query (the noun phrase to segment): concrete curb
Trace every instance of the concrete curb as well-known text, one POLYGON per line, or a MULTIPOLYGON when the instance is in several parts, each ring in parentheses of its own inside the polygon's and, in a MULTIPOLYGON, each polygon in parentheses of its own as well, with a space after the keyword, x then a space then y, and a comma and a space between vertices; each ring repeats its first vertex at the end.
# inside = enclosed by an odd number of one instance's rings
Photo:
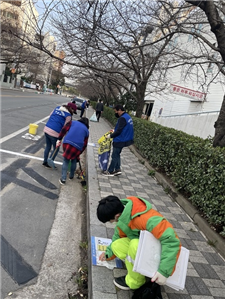
MULTIPOLYGON (((225 258, 225 240, 217 233, 213 230, 212 230, 210 226, 205 219, 203 219, 196 208, 185 198, 176 190, 174 186, 170 184, 168 180, 161 174, 157 172, 155 172, 155 177, 160 184, 165 188, 166 188, 170 189, 171 193, 169 194, 183 209, 190 217, 199 228, 202 231, 209 241, 213 244, 215 249, 219 252, 222 257, 225 258)), ((144 165, 145 165, 147 169, 151 170, 155 170, 154 169, 139 153, 135 147, 136 146, 130 146, 129 148, 141 161, 145 161, 144 165)))

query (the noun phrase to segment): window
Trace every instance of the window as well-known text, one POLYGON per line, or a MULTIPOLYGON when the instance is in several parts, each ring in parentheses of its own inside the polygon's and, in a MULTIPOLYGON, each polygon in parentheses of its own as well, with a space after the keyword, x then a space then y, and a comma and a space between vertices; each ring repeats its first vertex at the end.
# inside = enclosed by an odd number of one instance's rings
POLYGON ((3 12, 2 10, 2 15, 6 18, 13 19, 17 20, 18 19, 18 15, 15 14, 11 12, 4 10, 3 12))

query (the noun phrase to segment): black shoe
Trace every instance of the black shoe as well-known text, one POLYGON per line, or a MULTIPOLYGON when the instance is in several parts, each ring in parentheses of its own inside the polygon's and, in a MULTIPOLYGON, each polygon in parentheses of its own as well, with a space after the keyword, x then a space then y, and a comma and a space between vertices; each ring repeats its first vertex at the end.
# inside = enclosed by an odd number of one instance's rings
POLYGON ((104 171, 102 174, 106 176, 115 176, 114 172, 104 171))
POLYGON ((114 282, 115 286, 117 286, 119 288, 123 290, 130 290, 130 287, 126 284, 125 280, 125 276, 123 276, 121 277, 115 278, 113 282, 114 282))
POLYGON ((118 169, 114 171, 114 175, 117 176, 117 175, 121 175, 122 173, 120 169, 118 169))
POLYGON ((47 168, 53 168, 47 164, 49 163, 43 163, 42 165, 46 167, 47 168))
POLYGON ((70 181, 71 180, 75 177, 69 177, 70 181))
POLYGON ((60 184, 65 185, 66 181, 65 181, 61 179, 59 179, 60 184))

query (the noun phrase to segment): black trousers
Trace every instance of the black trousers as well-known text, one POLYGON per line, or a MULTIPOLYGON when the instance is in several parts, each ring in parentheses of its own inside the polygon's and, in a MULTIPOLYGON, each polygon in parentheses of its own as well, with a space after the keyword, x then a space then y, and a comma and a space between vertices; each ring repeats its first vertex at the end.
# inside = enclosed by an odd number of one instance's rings
POLYGON ((96 115, 98 122, 101 116, 101 111, 96 111, 96 115))
POLYGON ((85 110, 84 108, 81 108, 81 112, 80 117, 81 119, 85 110))

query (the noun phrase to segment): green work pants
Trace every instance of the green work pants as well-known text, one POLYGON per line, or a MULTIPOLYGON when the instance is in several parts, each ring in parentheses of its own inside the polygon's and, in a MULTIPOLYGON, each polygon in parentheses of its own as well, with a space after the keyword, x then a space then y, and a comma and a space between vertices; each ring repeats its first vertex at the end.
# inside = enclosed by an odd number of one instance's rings
POLYGON ((139 239, 134 239, 130 240, 129 238, 125 237, 126 238, 122 238, 118 239, 112 243, 111 247, 114 254, 115 255, 120 259, 125 261, 125 263, 127 270, 127 274, 125 280, 127 285, 132 289, 136 289, 143 285, 146 281, 146 280, 145 276, 133 271, 133 267, 135 259, 139 241, 139 239))

